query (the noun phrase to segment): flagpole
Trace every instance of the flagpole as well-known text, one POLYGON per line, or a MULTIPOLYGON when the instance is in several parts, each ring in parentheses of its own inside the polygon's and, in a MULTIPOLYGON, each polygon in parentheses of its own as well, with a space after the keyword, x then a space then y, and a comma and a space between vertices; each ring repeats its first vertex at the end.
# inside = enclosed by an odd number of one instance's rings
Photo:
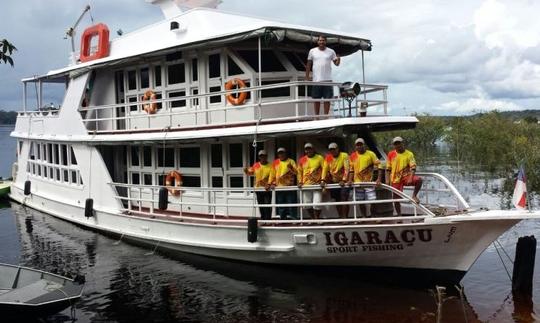
POLYGON ((527 186, 527 181, 528 183, 527 176, 525 170, 525 165, 523 162, 521 166, 522 167, 525 179, 524 183, 525 185, 526 193, 527 209, 529 213, 531 213, 533 212, 532 209, 529 194, 529 190, 527 186))

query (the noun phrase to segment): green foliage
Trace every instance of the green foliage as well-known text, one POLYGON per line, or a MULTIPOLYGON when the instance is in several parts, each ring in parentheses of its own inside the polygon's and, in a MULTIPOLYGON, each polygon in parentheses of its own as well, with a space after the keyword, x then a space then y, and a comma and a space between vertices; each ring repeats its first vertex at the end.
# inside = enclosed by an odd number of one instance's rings
POLYGON ((17 112, 13 111, 6 111, 0 110, 0 124, 15 124, 17 115, 17 112))
POLYGON ((455 159, 462 161, 467 165, 476 165, 487 172, 508 178, 510 183, 513 183, 513 176, 520 165, 524 166, 527 174, 529 187, 536 191, 540 190, 540 142, 540 127, 537 123, 517 122, 503 116, 498 111, 472 117, 459 117, 452 120, 446 139, 450 146, 455 159))
POLYGON ((0 39, 0 63, 9 64, 10 64, 13 68, 14 64, 12 57, 13 52, 17 50, 17 48, 7 40, 6 39, 2 39, 1 41, 0 39))

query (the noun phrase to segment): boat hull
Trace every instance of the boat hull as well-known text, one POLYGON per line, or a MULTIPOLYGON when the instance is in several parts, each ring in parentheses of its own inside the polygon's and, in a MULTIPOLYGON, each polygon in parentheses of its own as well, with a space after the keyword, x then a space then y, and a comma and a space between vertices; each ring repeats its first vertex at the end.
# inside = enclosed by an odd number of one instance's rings
POLYGON ((251 262, 279 265, 336 267, 357 267, 372 271, 417 272, 419 277, 430 271, 429 277, 441 277, 445 281, 458 282, 482 252, 499 236, 521 219, 501 219, 485 221, 437 221, 421 223, 325 226, 300 226, 292 227, 269 226, 259 227, 257 243, 248 243, 246 225, 232 226, 208 225, 156 219, 96 210, 94 217, 84 218, 84 208, 63 201, 33 194, 25 199, 18 188, 10 195, 16 200, 38 210, 83 226, 117 236, 121 239, 145 244, 157 249, 251 262))

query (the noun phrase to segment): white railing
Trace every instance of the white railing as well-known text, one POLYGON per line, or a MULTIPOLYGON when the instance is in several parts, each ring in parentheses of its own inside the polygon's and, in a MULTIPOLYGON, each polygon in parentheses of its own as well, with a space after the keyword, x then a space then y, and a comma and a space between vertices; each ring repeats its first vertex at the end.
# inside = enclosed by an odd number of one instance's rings
MULTIPOLYGON (((173 187, 149 185, 140 185, 120 183, 110 183, 114 188, 122 188, 127 192, 126 196, 117 195, 116 198, 128 205, 122 211, 152 216, 158 218, 168 218, 172 216, 179 220, 196 221, 212 224, 221 223, 244 223, 250 217, 254 215, 254 208, 272 208, 272 218, 276 217, 276 208, 299 208, 299 218, 284 220, 265 220, 271 223, 348 223, 372 221, 386 222, 410 220, 420 221, 426 217, 435 216, 430 210, 421 204, 417 204, 406 194, 390 186, 383 184, 377 187, 375 183, 359 183, 351 186, 352 197, 350 201, 336 202, 304 203, 302 191, 307 190, 321 190, 320 186, 316 185, 304 186, 300 188, 295 186, 277 187, 270 191, 272 195, 271 204, 258 204, 253 197, 243 199, 241 203, 218 202, 216 197, 225 195, 232 192, 250 193, 267 191, 261 188, 229 188, 181 187, 182 194, 177 198, 168 198, 168 208, 166 212, 158 211, 156 206, 159 202, 159 190, 165 188, 177 190, 179 187, 173 187), (409 204, 412 209, 412 216, 361 217, 356 206, 382 204, 392 204, 392 214, 394 203, 409 204), (352 206, 353 218, 306 219, 304 207, 310 207, 315 205, 323 207, 345 205, 352 206), (371 200, 356 200, 356 190, 365 188, 376 189, 382 191, 386 191, 391 198, 371 200), (298 194, 298 202, 289 204, 276 204, 276 192, 288 191, 298 194), (206 207, 209 211, 203 214, 208 217, 197 217, 189 216, 190 212, 186 211, 187 207, 206 207), (193 192, 202 193, 201 201, 186 201, 183 197, 193 192), (231 214, 228 208, 236 208, 245 209, 245 213, 231 214), (218 213, 218 208, 224 208, 224 213, 218 213), (207 201, 203 201, 205 195, 207 201)), ((327 185, 325 189, 342 188, 336 184, 327 185)))
MULTIPOLYGON (((452 183, 444 176, 437 173, 419 172, 415 174, 422 178, 423 184, 419 196, 421 203, 431 209, 438 208, 440 212, 444 213, 449 210, 451 211, 460 212, 464 211, 470 208, 470 206, 452 183)), ((409 192, 414 188, 410 187, 405 187, 405 192, 409 192)))
POLYGON ((358 104, 363 103, 368 107, 383 106, 383 113, 387 115, 387 85, 361 84, 361 90, 358 96, 349 104, 339 97, 328 99, 313 99, 307 96, 308 86, 319 85, 338 87, 342 83, 326 82, 293 81, 261 86, 255 86, 242 89, 215 92, 171 98, 165 98, 148 101, 140 100, 118 104, 85 107, 78 110, 85 115, 84 120, 90 131, 98 133, 128 130, 134 130, 130 125, 138 120, 146 121, 145 129, 151 129, 176 128, 180 117, 189 117, 194 118, 196 127, 215 126, 234 124, 264 122, 290 122, 306 120, 311 120, 319 116, 310 115, 311 103, 318 102, 331 102, 333 114, 325 116, 334 118, 359 116, 358 104), (222 104, 210 104, 210 97, 221 96, 221 101, 226 102, 225 95, 241 93, 242 92, 249 92, 252 98, 244 104, 237 106, 222 104), (262 98, 261 91, 282 88, 290 88, 290 97, 262 98), (275 115, 264 117, 265 112, 272 113, 272 106, 290 104, 290 112, 285 116, 275 115), (232 113, 236 113, 241 110, 251 109, 253 117, 239 122, 228 115, 232 113), (151 103, 161 103, 162 107, 154 114, 148 114, 143 111, 142 106, 151 103), (210 122, 211 115, 219 112, 223 113, 223 120, 219 122, 210 122), (158 127, 152 125, 152 121, 157 118, 168 118, 166 122, 158 127), (170 103, 184 101, 185 107, 174 109, 170 103), (379 99, 372 99, 367 96, 375 93, 383 96, 379 99), (116 110, 123 107, 125 115, 118 116, 116 110), (124 126, 118 127, 118 121, 124 121, 124 126), (300 91, 303 87, 304 94, 300 96, 300 91), (136 107, 136 111, 130 111, 132 107, 136 107), (199 104, 192 104, 195 100, 199 104))

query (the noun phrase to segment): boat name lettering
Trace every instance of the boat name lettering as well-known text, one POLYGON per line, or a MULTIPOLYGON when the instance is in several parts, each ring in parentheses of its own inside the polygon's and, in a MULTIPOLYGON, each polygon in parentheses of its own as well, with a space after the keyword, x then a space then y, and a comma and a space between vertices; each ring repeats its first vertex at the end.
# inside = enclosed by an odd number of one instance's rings
POLYGON ((448 234, 447 235, 447 239, 443 241, 445 242, 443 243, 449 243, 451 239, 457 230, 457 227, 453 226, 452 226, 448 234))
POLYGON ((329 232, 323 232, 324 235, 328 253, 352 253, 362 251, 382 251, 403 250, 405 246, 412 246, 416 242, 422 242, 426 243, 432 241, 432 229, 407 229, 398 231, 391 230, 381 231, 355 231, 347 232, 343 231, 329 232))

